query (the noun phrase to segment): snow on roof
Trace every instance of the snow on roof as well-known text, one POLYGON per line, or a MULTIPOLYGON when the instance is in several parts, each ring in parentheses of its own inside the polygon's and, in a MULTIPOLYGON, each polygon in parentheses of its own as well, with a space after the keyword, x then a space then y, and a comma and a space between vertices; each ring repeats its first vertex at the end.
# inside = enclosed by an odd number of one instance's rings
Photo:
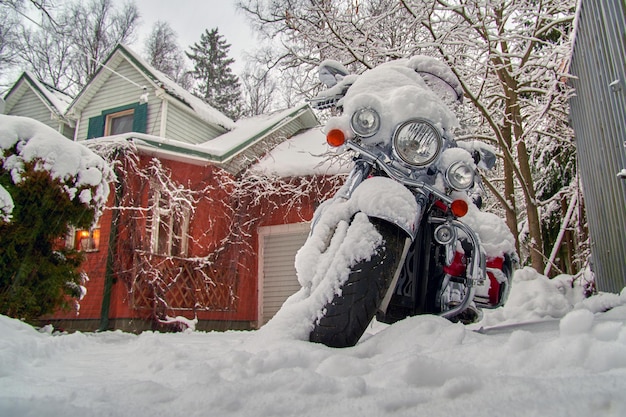
POLYGON ((235 123, 233 130, 208 141, 197 145, 208 152, 218 155, 224 155, 234 148, 254 139, 255 137, 259 138, 264 134, 283 125, 308 107, 307 103, 297 107, 258 116, 242 119, 235 123))
MULTIPOLYGON (((348 172, 351 167, 350 161, 334 155, 326 143, 325 137, 320 127, 315 127, 286 140, 277 146, 251 168, 253 172, 270 176, 286 177, 316 175, 333 175, 348 172)), ((201 145, 182 142, 157 136, 133 132, 88 140, 91 144, 124 143, 131 140, 140 148, 146 150, 153 150, 166 157, 179 160, 185 160, 190 163, 205 162, 220 163, 224 161, 224 156, 230 153, 233 149, 227 149, 218 154, 212 152, 201 145)))
POLYGON ((29 72, 25 72, 29 79, 36 87, 45 97, 60 115, 64 115, 66 111, 74 98, 62 92, 54 87, 47 84, 41 81, 33 74, 29 72))
POLYGON ((332 152, 327 144, 325 136, 320 127, 310 129, 287 140, 280 144, 253 166, 251 171, 272 176, 285 177, 313 175, 332 175, 348 172, 351 167, 349 162, 342 158, 333 157, 332 152))
POLYGON ((60 117, 64 117, 67 110, 72 102, 73 98, 68 95, 38 79, 32 72, 24 71, 18 80, 7 93, 5 96, 5 100, 25 83, 30 85, 34 88, 35 92, 44 102, 48 107, 60 117))
POLYGON ((119 47, 123 52, 131 57, 144 71, 146 75, 154 77, 151 81, 163 88, 168 94, 189 105, 200 118, 205 121, 210 123, 219 125, 229 130, 236 128, 235 122, 213 107, 192 94, 179 85, 165 74, 155 68, 125 45, 120 44, 119 47))

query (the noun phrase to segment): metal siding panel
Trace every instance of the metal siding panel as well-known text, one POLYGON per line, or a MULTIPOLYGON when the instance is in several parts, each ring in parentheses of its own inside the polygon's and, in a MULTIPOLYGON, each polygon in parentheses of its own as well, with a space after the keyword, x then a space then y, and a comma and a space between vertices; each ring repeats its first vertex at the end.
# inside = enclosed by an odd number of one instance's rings
POLYGON ((598 1, 582 1, 578 28, 572 60, 571 71, 578 78, 571 81, 576 90, 576 96, 570 101, 572 124, 576 132, 580 176, 582 181, 592 246, 593 264, 597 279, 598 289, 604 291, 619 292, 626 284, 626 181, 617 179, 616 174, 626 166, 626 75, 624 65, 626 58, 625 34, 626 30, 626 9, 622 0, 602 0, 598 1), (619 78, 621 89, 614 91, 609 85, 619 78))

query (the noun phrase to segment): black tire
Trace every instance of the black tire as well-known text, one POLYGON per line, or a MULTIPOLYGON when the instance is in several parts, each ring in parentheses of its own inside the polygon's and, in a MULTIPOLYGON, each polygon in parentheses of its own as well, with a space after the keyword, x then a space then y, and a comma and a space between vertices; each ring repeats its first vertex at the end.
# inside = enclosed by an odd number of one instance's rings
POLYGON ((324 344, 330 347, 347 347, 354 346, 363 334, 376 313, 400 263, 406 237, 406 233, 396 226, 388 222, 374 218, 370 218, 371 223, 375 226, 383 238, 383 242, 369 261, 363 261, 356 264, 353 268, 347 280, 341 287, 341 296, 335 295, 334 299, 325 306, 325 315, 317 322, 310 334, 310 341, 324 344))

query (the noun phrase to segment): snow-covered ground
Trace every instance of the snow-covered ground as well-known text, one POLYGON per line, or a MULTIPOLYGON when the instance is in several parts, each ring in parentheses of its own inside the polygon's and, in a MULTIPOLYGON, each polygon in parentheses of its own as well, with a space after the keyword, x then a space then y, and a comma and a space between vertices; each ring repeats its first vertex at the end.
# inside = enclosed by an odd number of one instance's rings
POLYGON ((507 307, 487 313, 482 322, 468 327, 431 316, 413 317, 391 326, 375 325, 354 348, 336 349, 289 338, 269 327, 250 332, 160 334, 148 332, 138 335, 119 332, 60 334, 44 329, 40 332, 21 322, 0 315, 0 416, 151 416, 418 416, 626 416, 626 295, 602 294, 585 300, 565 279, 548 280, 528 268, 517 272, 507 307))

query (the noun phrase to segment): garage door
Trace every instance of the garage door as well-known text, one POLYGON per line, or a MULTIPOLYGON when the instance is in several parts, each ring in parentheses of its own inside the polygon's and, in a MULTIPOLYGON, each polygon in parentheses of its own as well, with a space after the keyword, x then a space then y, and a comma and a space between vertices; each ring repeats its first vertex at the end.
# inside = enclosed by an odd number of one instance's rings
POLYGON ((259 269, 261 283, 260 300, 259 304, 260 308, 259 315, 262 325, 271 319, 280 308, 285 300, 300 289, 294 265, 294 261, 296 253, 306 240, 311 226, 307 223, 292 224, 259 228, 259 234, 261 253, 259 269))

